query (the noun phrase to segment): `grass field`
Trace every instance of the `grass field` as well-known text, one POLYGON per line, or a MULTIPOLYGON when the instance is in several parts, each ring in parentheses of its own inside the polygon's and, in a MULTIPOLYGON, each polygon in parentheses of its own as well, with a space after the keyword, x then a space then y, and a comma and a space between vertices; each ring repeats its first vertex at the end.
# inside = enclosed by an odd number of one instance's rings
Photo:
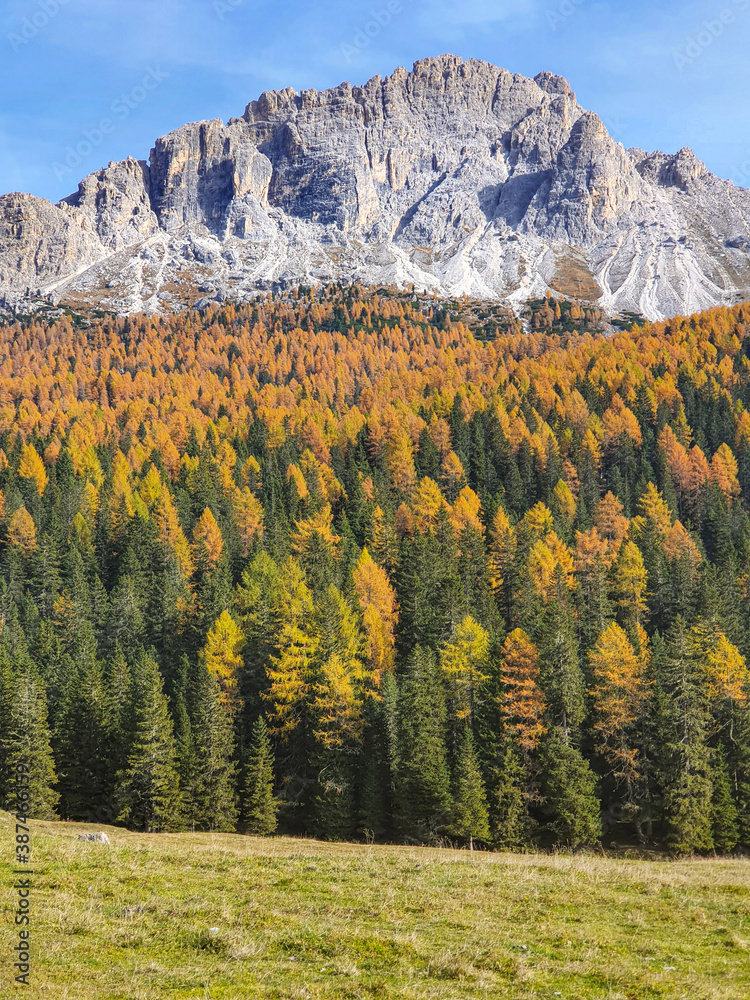
POLYGON ((3 873, 0 995, 39 996, 59 1000, 181 998, 312 1000, 514 998, 743 1000, 750 997, 750 861, 710 860, 674 863, 583 857, 487 854, 412 848, 330 844, 307 840, 202 834, 143 835, 110 828, 33 823, 33 978, 31 988, 12 988, 11 951, 14 942, 10 817, 0 812, 0 842, 3 873), (112 846, 78 842, 78 832, 106 828, 112 846))

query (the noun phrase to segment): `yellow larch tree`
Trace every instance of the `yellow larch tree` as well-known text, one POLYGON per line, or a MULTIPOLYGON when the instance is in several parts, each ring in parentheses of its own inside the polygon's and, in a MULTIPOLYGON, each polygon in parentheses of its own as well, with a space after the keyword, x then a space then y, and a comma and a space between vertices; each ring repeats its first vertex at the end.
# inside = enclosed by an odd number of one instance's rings
POLYGON ((354 589, 363 615, 363 623, 367 639, 367 661, 377 688, 385 673, 393 670, 395 659, 395 649, 394 630, 398 617, 396 597, 385 570, 374 562, 366 547, 362 553, 353 572, 354 589))
POLYGON ((507 637, 502 647, 499 677, 502 691, 499 701, 501 715, 505 727, 509 731, 524 754, 530 754, 536 749, 545 731, 544 716, 546 705, 539 683, 539 659, 536 646, 523 629, 515 629, 507 637))
POLYGON ((478 691, 488 678, 490 647, 490 637, 486 630, 471 616, 467 615, 455 628, 451 639, 442 646, 440 652, 440 664, 450 689, 456 719, 461 720, 473 717, 478 691))
POLYGON ((210 568, 215 567, 221 557, 223 549, 223 540, 220 528, 210 508, 206 507, 193 531, 193 555, 197 564, 204 564, 210 568))
POLYGON ((22 449, 21 458, 18 473, 21 478, 30 479, 34 480, 39 497, 43 494, 47 484, 48 478, 43 461, 32 444, 25 444, 22 449))
POLYGON ((238 686, 243 662, 242 653, 245 643, 243 633, 228 611, 224 610, 209 631, 201 655, 209 671, 218 681, 221 693, 220 700, 227 711, 233 716, 238 712, 241 704, 238 686))
POLYGON ((25 557, 29 557, 37 548, 37 532, 35 522, 25 506, 21 506, 13 513, 8 526, 8 541, 10 545, 19 548, 25 557))
POLYGON ((608 763, 617 782, 625 785, 627 803, 631 809, 635 807, 636 785, 640 775, 640 766, 635 728, 647 695, 644 657, 637 654, 623 629, 613 622, 600 636, 589 656, 594 684, 591 692, 594 708, 594 720, 593 727, 599 751, 608 763))

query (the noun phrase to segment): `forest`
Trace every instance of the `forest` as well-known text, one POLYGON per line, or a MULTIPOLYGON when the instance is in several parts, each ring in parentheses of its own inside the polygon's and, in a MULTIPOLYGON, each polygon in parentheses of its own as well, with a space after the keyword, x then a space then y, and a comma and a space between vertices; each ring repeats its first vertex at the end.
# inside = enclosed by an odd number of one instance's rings
POLYGON ((750 850, 750 303, 604 333, 582 329, 587 314, 576 305, 541 302, 527 334, 516 323, 476 322, 477 306, 354 286, 265 294, 249 305, 219 304, 170 316, 26 318, 0 325, 0 805, 12 807, 16 765, 29 763, 33 817, 114 823, 141 830, 217 830, 520 850, 625 845, 682 855, 750 850))

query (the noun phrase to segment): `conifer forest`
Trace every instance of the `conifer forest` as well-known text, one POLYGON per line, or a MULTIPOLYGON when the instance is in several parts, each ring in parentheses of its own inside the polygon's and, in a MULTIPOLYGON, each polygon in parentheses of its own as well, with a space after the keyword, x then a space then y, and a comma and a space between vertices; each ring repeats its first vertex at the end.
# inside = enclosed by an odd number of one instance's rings
POLYGON ((21 318, 0 326, 0 801, 7 809, 17 761, 31 760, 32 816, 118 824, 145 831, 211 830, 511 849, 628 845, 686 854, 750 850, 750 304, 654 324, 637 317, 603 331, 593 310, 549 299, 536 303, 524 320, 471 302, 336 286, 263 295, 255 302, 161 316, 84 318, 71 312, 21 318))

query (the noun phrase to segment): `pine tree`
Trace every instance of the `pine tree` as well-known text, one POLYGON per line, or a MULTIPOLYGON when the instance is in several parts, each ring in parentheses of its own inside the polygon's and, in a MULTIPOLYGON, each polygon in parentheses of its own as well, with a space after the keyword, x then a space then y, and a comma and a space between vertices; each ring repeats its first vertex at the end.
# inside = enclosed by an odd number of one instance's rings
POLYGON ((132 714, 133 730, 125 769, 118 774, 116 794, 119 804, 118 820, 132 827, 150 832, 178 829, 181 824, 179 783, 173 725, 163 687, 163 682, 157 663, 150 656, 143 656, 136 664, 134 674, 132 714))
POLYGON ((547 605, 539 625, 540 683, 548 708, 548 716, 553 725, 560 727, 566 735, 577 731, 585 715, 583 678, 579 663, 577 638, 575 632, 575 623, 571 609, 557 598, 547 605))
POLYGON ((712 827, 712 779, 711 752, 706 741, 709 716, 705 674, 696 644, 687 633, 684 621, 678 618, 669 633, 664 683, 669 699, 666 751, 668 755, 665 769, 664 808, 668 843, 679 855, 711 850, 713 846, 712 827))
POLYGON ((96 661, 89 661, 82 664, 68 690, 58 727, 58 772, 62 811, 66 818, 81 821, 109 821, 111 817, 111 775, 109 761, 111 747, 107 713, 107 702, 101 665, 96 661))
POLYGON ((369 699, 365 706, 367 723, 364 741, 362 775, 359 810, 359 827, 367 837, 384 838, 392 832, 398 758, 398 686, 394 675, 388 672, 382 680, 379 699, 369 699))
POLYGON ((195 826, 199 829, 232 832, 235 828, 238 815, 235 786, 236 765, 233 759, 234 741, 231 720, 222 699, 222 691, 216 678, 202 662, 198 668, 191 726, 195 763, 193 793, 193 810, 195 826))
POLYGON ((180 811, 186 828, 194 831, 199 820, 196 790, 197 774, 197 761, 195 744, 191 722, 184 692, 181 690, 175 695, 173 711, 175 742, 180 795, 180 811))
POLYGON ((263 836, 271 834, 276 830, 278 805, 274 795, 274 776, 273 753, 265 720, 260 715, 253 726, 248 746, 244 772, 244 783, 242 801, 242 821, 247 833, 263 836))
POLYGON ((738 811, 733 799, 725 754, 719 747, 714 753, 712 773, 712 790, 711 817, 713 846, 716 851, 723 854, 729 853, 737 846, 740 834, 738 820, 738 811))
POLYGON ((547 734, 543 754, 542 787, 545 814, 549 817, 547 829, 554 835, 555 842, 573 848, 596 844, 601 836, 600 804, 596 794, 596 779, 588 764, 577 749, 568 742, 564 731, 554 726, 547 734))
POLYGON ((531 830, 527 815, 524 789, 526 782, 525 772, 515 743, 509 738, 501 742, 496 759, 490 768, 490 779, 489 798, 491 835, 493 846, 508 850, 519 850, 527 844, 531 830))
POLYGON ((467 841, 472 850, 474 840, 486 841, 490 839, 489 817, 487 804, 486 793, 471 729, 466 725, 460 735, 454 770, 454 789, 450 833, 467 841))
POLYGON ((117 647, 105 670, 105 695, 107 699, 107 728, 109 745, 110 783, 114 787, 115 775, 126 767, 130 738, 134 728, 132 708, 132 682, 131 671, 127 659, 117 647))
POLYGON ((403 679, 399 699, 399 737, 397 791, 398 826, 403 834, 419 841, 432 841, 448 822, 451 801, 450 792, 450 778, 445 740, 446 708, 442 682, 434 656, 430 651, 418 646, 409 659, 403 679))
POLYGON ((6 806, 14 812, 17 805, 15 797, 16 777, 19 767, 23 766, 27 778, 30 797, 29 817, 37 819, 55 819, 59 796, 55 788, 56 781, 55 764, 51 748, 46 699, 43 683, 33 668, 25 666, 12 677, 12 694, 7 715, 7 727, 0 736, 0 741, 5 768, 4 782, 6 806))

